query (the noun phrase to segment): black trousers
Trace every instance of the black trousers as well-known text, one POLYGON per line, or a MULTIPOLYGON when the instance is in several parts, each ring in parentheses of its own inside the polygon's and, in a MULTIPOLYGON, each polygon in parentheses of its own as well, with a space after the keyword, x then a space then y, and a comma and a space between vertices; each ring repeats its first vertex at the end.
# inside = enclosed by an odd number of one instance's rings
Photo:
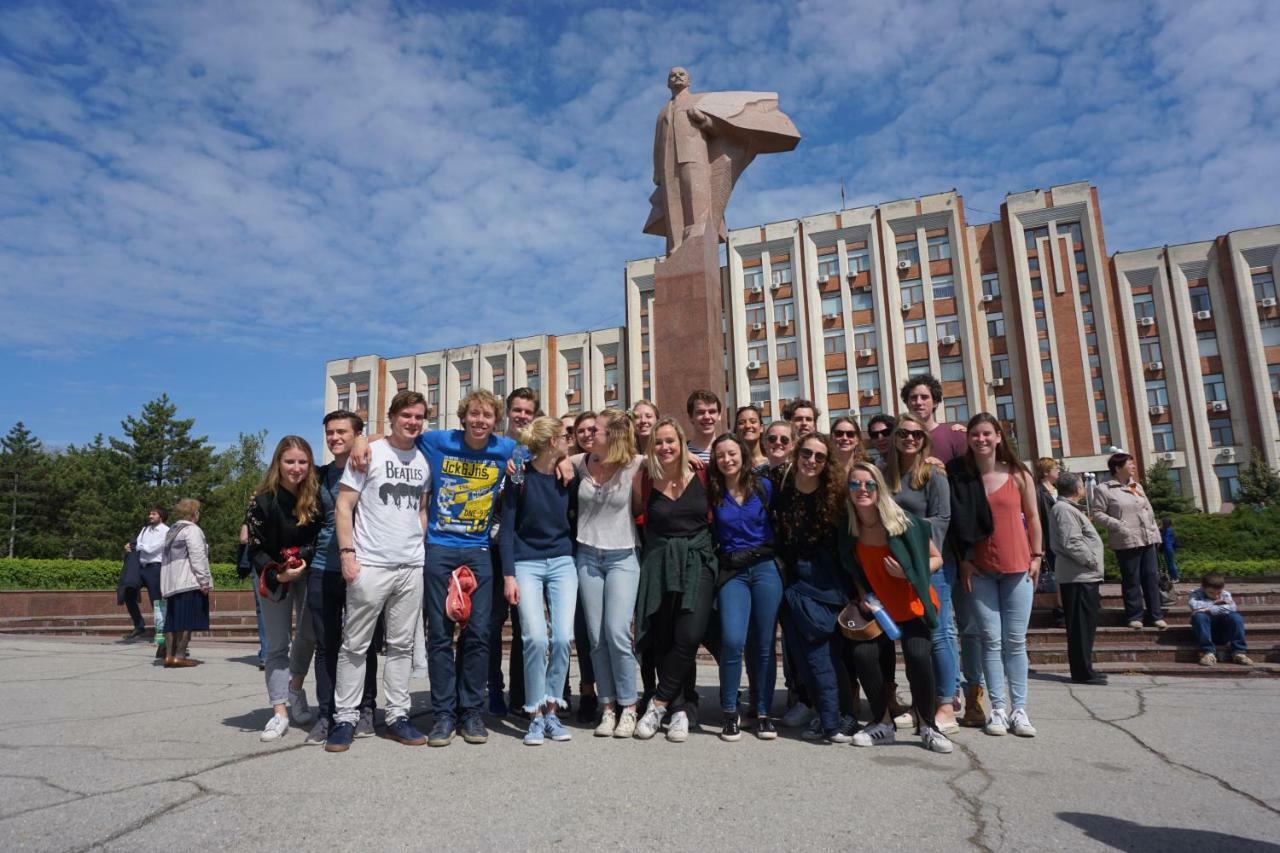
POLYGON ((1065 616, 1068 654, 1071 677, 1074 681, 1085 681, 1094 676, 1092 655, 1100 608, 1100 582, 1060 583, 1059 587, 1065 616))
MULTIPOLYGON (((345 605, 346 583, 339 570, 313 571, 308 572, 307 606, 310 612, 315 640, 314 665, 316 697, 320 717, 333 721, 337 661, 342 642, 345 605)), ((380 615, 374 638, 370 643, 366 658, 365 681, 359 710, 375 710, 377 695, 377 651, 383 644, 383 623, 380 615)))
MULTIPOLYGON (((140 578, 142 586, 147 589, 149 603, 152 609, 157 601, 162 601, 160 576, 161 568, 161 563, 155 562, 140 565, 140 578)), ((141 587, 125 588, 124 597, 125 606, 135 629, 145 630, 145 621, 140 609, 141 587)))
POLYGON ((1154 544, 1137 548, 1115 550, 1121 576, 1123 602, 1127 621, 1142 621, 1144 614, 1144 598, 1146 615, 1151 620, 1163 619, 1163 610, 1160 595, 1156 547, 1154 544))
POLYGON ((698 582, 698 590, 693 609, 686 611, 680 608, 681 592, 672 592, 667 594, 649 626, 649 643, 654 650, 657 681, 655 698, 665 704, 687 703, 695 693, 696 657, 697 651, 705 636, 715 598, 715 579, 709 568, 703 567, 698 582))
MULTIPOLYGON (((932 726, 936 709, 935 683, 932 661, 932 632, 919 617, 899 624, 902 634, 900 641, 914 709, 922 726, 932 726)), ((887 708, 889 699, 881 662, 894 655, 894 643, 882 634, 874 640, 847 644, 853 668, 871 706, 871 722, 881 722, 887 708)))

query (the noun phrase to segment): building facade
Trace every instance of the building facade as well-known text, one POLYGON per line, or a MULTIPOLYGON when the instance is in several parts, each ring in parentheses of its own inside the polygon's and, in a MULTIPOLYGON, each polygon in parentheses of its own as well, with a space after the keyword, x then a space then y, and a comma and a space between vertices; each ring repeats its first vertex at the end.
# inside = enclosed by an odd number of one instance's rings
MULTIPOLYGON (((928 371, 944 388, 943 420, 964 421, 980 410, 994 412, 1014 438, 1021 458, 1056 457, 1073 471, 1105 473, 1107 458, 1119 448, 1135 454, 1143 466, 1165 461, 1183 492, 1208 512, 1230 507, 1241 468, 1256 449, 1272 467, 1280 466, 1280 321, 1274 276, 1280 253, 1280 225, 1238 231, 1204 242, 1108 255, 1097 189, 1083 182, 1007 195, 998 220, 970 225, 961 196, 952 191, 730 231, 721 276, 727 410, 754 402, 768 419, 779 417, 787 401, 804 398, 818 403, 822 429, 837 415, 850 414, 863 423, 876 413, 901 411, 898 390, 907 377, 928 371)), ((431 427, 456 426, 455 403, 477 384, 502 394, 523 384, 540 390, 545 410, 555 415, 650 399, 664 376, 679 381, 679 354, 653 351, 655 257, 624 265, 626 326, 568 335, 544 335, 388 359, 372 355, 328 363, 325 405, 375 413, 369 429, 383 431, 386 404, 398 388, 412 387, 428 395, 431 427)))

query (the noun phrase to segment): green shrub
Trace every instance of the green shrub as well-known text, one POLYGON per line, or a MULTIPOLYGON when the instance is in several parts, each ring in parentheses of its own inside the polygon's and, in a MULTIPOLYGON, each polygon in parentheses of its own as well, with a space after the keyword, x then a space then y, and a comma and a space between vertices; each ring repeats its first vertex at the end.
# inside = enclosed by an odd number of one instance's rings
MULTIPOLYGON (((0 589, 10 590, 27 589, 69 590, 115 589, 121 570, 121 561, 106 560, 34 559, 0 559, 0 589)), ((249 582, 240 580, 237 576, 234 565, 216 563, 211 566, 216 589, 249 588, 249 582)))

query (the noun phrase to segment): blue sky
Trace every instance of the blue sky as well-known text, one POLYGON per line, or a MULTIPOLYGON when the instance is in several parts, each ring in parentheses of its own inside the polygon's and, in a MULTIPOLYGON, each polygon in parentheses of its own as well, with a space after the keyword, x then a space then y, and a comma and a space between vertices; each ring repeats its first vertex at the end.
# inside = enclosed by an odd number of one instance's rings
POLYGON ((1204 239, 1237 228, 1280 222, 1280 3, 1261 0, 939 2, 924 0, 826 2, 444 4, 408 2, 20 2, 5 0, 0 7, 0 354, 6 393, 0 395, 0 431, 22 419, 50 444, 87 441, 163 391, 217 444, 245 430, 318 434, 326 359, 369 353, 389 356, 492 339, 621 324, 623 262, 660 252, 660 241, 639 233, 648 208, 652 123, 665 98, 665 70, 675 63, 690 67, 695 89, 772 89, 805 138, 796 152, 758 159, 736 190, 727 218, 736 227, 836 209, 843 176, 851 204, 874 203, 955 188, 964 195, 971 222, 993 220, 1005 193, 1084 179, 1098 184, 1110 251, 1204 239))

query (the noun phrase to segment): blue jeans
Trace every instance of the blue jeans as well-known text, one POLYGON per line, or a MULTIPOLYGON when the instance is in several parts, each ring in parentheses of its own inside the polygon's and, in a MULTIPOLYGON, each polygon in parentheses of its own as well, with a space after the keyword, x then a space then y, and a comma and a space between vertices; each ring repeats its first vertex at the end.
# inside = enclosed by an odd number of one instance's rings
POLYGON ((984 675, 992 709, 1016 710, 1026 708, 1028 664, 1026 636, 1035 590, 1028 573, 977 573, 972 576, 971 615, 978 624, 982 642, 984 675))
POLYGON ((515 562, 515 575, 519 592, 518 610, 523 642, 523 668, 525 692, 524 710, 534 713, 543 705, 549 709, 567 706, 561 696, 569 666, 570 646, 573 636, 578 583, 576 568, 572 556, 561 556, 553 558, 515 562), (544 603, 550 614, 550 641, 548 645, 547 620, 544 615, 544 603))
POLYGON ((1215 654, 1219 645, 1228 645, 1232 653, 1243 653, 1247 651, 1244 622, 1243 617, 1236 611, 1214 614, 1202 611, 1192 613, 1191 624, 1201 651, 1215 654))
POLYGON ((492 599, 493 572, 488 551, 485 547, 451 548, 428 543, 425 556, 423 601, 433 711, 438 719, 445 717, 457 718, 459 711, 468 716, 482 714, 486 693, 489 659, 489 627, 492 599), (455 623, 446 616, 445 603, 451 571, 466 564, 476 577, 477 588, 471 595, 471 612, 469 620, 460 633, 455 654, 453 640, 455 623))
MULTIPOLYGON (((973 594, 965 591, 958 582, 952 587, 952 600, 954 620, 958 638, 960 671, 963 687, 966 691, 983 685, 982 644, 978 621, 973 614, 973 594)), ((953 565, 959 565, 953 561, 953 565)))
POLYGON ((955 585, 957 567, 954 561, 946 561, 940 570, 931 574, 931 584, 939 599, 938 622, 931 635, 933 666, 936 692, 940 703, 952 702, 957 686, 959 662, 956 627, 953 613, 952 590, 955 585))
POLYGON ((258 651, 258 661, 260 666, 265 663, 266 653, 266 638, 265 627, 262 614, 261 602, 256 581, 256 575, 250 573, 250 580, 253 581, 252 586, 255 605, 255 610, 259 644, 258 651))
POLYGON ((774 559, 767 559, 739 572, 724 583, 717 592, 720 615, 721 645, 719 664, 721 709, 729 714, 738 710, 738 693, 742 673, 744 652, 750 634, 750 668, 754 671, 757 694, 757 711, 762 716, 767 716, 776 683, 776 655, 773 640, 782 594, 782 581, 774 559))
POLYGON ((580 592, 580 601, 585 616, 599 702, 603 705, 614 703, 624 708, 636 703, 636 664, 631 629, 639 581, 640 565, 633 549, 600 549, 579 543, 576 560, 580 592))
POLYGON ((1180 582, 1180 575, 1178 566, 1176 560, 1174 548, 1162 548, 1163 554, 1167 571, 1172 581, 1176 582, 1180 582))

